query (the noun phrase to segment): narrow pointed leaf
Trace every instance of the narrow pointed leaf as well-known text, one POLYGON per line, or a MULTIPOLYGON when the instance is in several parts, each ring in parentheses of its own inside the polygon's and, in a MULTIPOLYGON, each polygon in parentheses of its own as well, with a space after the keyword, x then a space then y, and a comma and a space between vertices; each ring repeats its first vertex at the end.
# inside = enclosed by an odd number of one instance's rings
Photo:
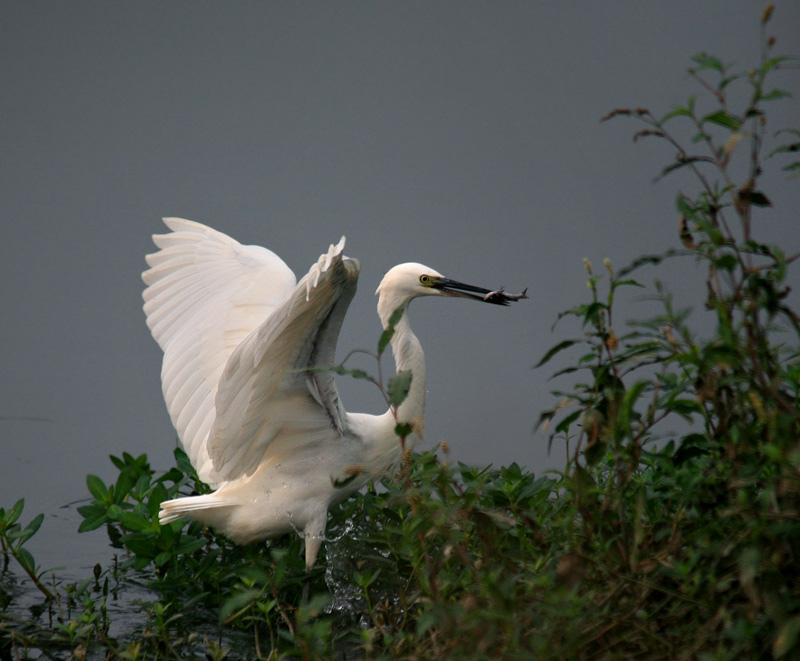
POLYGON ((724 68, 721 61, 717 58, 706 53, 699 53, 692 56, 692 60, 699 65, 701 69, 713 69, 722 72, 724 68))
POLYGON ((660 121, 661 124, 664 124, 668 121, 677 117, 685 116, 686 117, 691 117, 694 115, 690 109, 683 107, 676 107, 671 111, 670 111, 663 116, 660 121))
POLYGON ((702 121, 702 123, 710 122, 711 123, 728 128, 735 129, 739 129, 741 126, 741 122, 736 118, 727 112, 720 110, 705 116, 702 121))
POLYGON ((400 320, 405 310, 405 306, 399 306, 391 315, 387 326, 379 339, 377 351, 380 356, 386 348, 394 334, 396 325, 400 320))
POLYGON ((10 526, 15 523, 21 514, 23 510, 24 506, 24 499, 21 499, 16 502, 7 515, 6 520, 6 525, 10 526))
POLYGON ((548 350, 545 354, 533 368, 538 368, 547 363, 554 356, 558 353, 572 346, 581 340, 564 340, 548 350))
POLYGON ((401 371, 389 380, 387 387, 388 395, 390 404, 396 408, 400 406, 406 399, 410 390, 412 378, 412 373, 409 371, 401 371))

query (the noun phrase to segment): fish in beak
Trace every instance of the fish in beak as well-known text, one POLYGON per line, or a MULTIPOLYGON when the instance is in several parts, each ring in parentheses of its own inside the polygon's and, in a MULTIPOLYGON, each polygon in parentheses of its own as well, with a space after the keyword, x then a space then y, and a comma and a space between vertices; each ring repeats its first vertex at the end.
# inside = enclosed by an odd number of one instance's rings
POLYGON ((437 278, 430 286, 448 296, 468 298, 498 305, 508 305, 512 302, 528 298, 527 293, 527 287, 521 294, 509 294, 505 292, 503 288, 496 290, 491 290, 462 283, 446 278, 437 278))

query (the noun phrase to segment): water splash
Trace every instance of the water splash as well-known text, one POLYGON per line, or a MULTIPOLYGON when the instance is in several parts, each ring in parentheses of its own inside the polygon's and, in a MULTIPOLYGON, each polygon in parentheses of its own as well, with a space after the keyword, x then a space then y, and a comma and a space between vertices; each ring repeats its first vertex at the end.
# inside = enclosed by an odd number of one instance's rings
POLYGON ((368 568, 373 570, 382 569, 379 579, 369 586, 370 599, 373 605, 382 604, 387 601, 396 606, 399 600, 396 582, 396 568, 391 560, 389 550, 376 547, 368 541, 368 532, 351 520, 347 520, 338 535, 327 539, 326 550, 327 561, 324 579, 331 596, 331 601, 326 609, 328 613, 357 624, 363 629, 372 626, 368 612, 368 604, 363 590, 355 581, 355 574, 368 568))

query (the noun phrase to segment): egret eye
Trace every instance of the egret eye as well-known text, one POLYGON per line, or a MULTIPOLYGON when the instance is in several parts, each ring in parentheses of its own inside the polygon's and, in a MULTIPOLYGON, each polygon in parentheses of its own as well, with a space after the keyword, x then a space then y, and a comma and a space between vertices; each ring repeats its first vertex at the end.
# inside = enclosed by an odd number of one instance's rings
POLYGON ((427 286, 427 285, 431 284, 432 280, 431 276, 423 274, 424 275, 421 275, 419 279, 420 283, 427 286))

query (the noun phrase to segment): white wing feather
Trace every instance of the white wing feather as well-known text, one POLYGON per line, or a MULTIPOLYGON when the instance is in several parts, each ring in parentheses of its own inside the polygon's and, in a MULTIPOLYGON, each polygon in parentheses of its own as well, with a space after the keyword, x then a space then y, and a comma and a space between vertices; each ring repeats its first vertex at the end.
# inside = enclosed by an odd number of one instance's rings
POLYGON ((300 451, 302 443, 317 443, 323 438, 337 438, 346 433, 346 415, 341 405, 332 372, 328 370, 313 371, 306 368, 332 367, 339 332, 349 304, 355 294, 359 269, 358 261, 343 256, 344 238, 338 245, 330 247, 276 311, 238 346, 231 356, 221 377, 216 399, 216 416, 209 435, 208 452, 214 468, 212 479, 225 482, 253 473, 268 453, 279 457, 282 451, 300 451))
POLYGON ((148 326, 163 351, 162 386, 169 412, 180 438, 201 478, 210 481, 210 464, 207 448, 208 433, 216 417, 214 402, 220 378, 230 356, 246 337, 269 317, 294 289, 296 280, 294 274, 277 255, 260 246, 244 246, 226 235, 196 222, 168 217, 163 220, 172 233, 152 237, 159 251, 146 257, 150 268, 141 275, 147 287, 143 293, 148 326))

